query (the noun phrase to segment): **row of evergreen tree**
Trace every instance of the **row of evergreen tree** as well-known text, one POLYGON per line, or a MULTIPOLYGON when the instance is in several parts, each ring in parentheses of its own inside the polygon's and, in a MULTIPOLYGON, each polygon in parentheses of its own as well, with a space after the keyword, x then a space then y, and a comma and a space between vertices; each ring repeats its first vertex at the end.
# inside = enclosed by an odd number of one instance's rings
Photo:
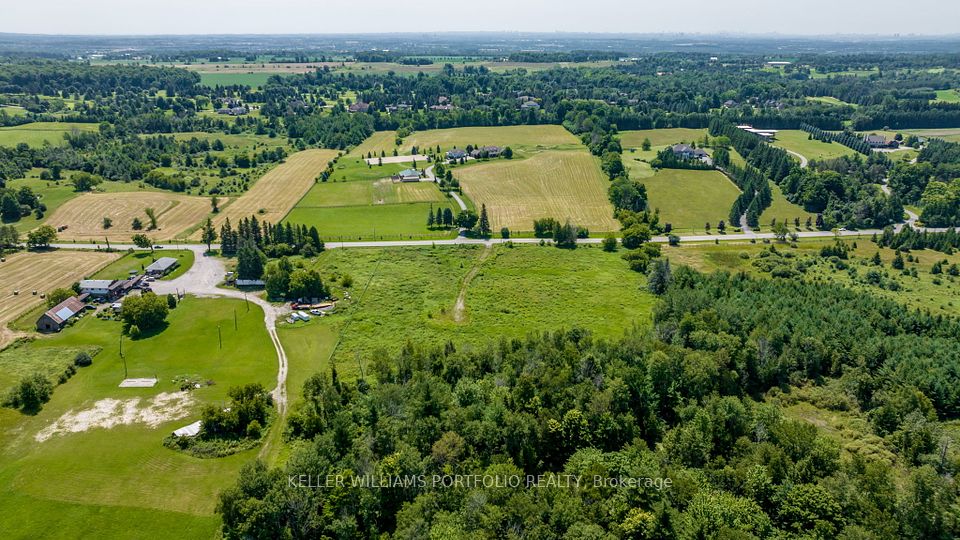
MULTIPOLYGON (((270 258, 299 254, 309 256, 324 250, 324 244, 316 227, 288 223, 276 224, 258 220, 255 215, 248 218, 242 218, 234 229, 228 217, 220 229, 221 253, 225 256, 237 256, 242 245, 247 243, 270 258)), ((248 278, 241 276, 241 279, 258 279, 259 277, 248 278)))
POLYGON ((729 218, 731 223, 739 224, 742 216, 746 216, 747 225, 756 228, 759 224, 759 218, 765 209, 769 207, 772 202, 772 193, 769 182, 762 172, 748 164, 744 168, 730 164, 726 170, 728 176, 742 191, 733 204, 730 211, 729 218))
POLYGON ((828 143, 836 142, 852 149, 862 154, 869 156, 873 153, 869 144, 860 137, 846 131, 836 132, 826 131, 806 123, 801 124, 801 129, 809 134, 814 139, 828 143))

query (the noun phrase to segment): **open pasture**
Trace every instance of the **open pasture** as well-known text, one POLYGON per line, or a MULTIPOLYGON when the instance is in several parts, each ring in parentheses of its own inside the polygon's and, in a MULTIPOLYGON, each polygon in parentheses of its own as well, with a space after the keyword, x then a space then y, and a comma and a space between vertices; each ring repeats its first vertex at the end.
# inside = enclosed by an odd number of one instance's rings
MULTIPOLYGON (((276 223, 282 220, 315 183, 315 179, 326 167, 328 162, 336 156, 336 150, 311 149, 289 155, 284 162, 272 169, 257 181, 250 190, 220 211, 214 219, 214 224, 218 228, 228 217, 234 225, 242 218, 257 216, 259 220, 276 223)), ((199 239, 199 231, 194 235, 199 239)))
POLYGON ((714 228, 720 220, 727 221, 730 208, 740 193, 737 187, 720 172, 665 169, 642 181, 647 188, 649 208, 660 210, 660 223, 671 223, 674 232, 681 233, 703 232, 707 222, 714 228))
POLYGON ((123 341, 124 363, 117 347, 121 323, 88 317, 61 333, 23 346, 30 360, 40 362, 53 355, 61 356, 65 348, 101 348, 90 367, 81 368, 67 383, 57 387, 50 401, 33 417, 7 409, 0 411, 0 504, 6 510, 0 518, 0 527, 6 537, 31 538, 55 536, 137 538, 188 538, 213 538, 220 520, 214 513, 218 492, 231 484, 243 465, 256 458, 257 449, 222 458, 201 459, 165 448, 161 441, 170 432, 197 419, 204 404, 223 404, 230 386, 257 382, 271 389, 276 381, 277 359, 263 324, 263 312, 255 305, 246 306, 242 300, 186 298, 168 317, 169 326, 154 337, 123 341), (154 388, 117 388, 125 373, 125 364, 130 377, 157 377, 160 383, 154 388), (184 393, 175 378, 184 377, 215 383, 184 393), (104 422, 94 422, 96 411, 108 410, 114 404, 123 408, 104 422), (69 430, 51 430, 66 419, 72 419, 69 430), (222 335, 223 348, 218 346, 218 326, 222 335), (127 422, 130 413, 136 413, 135 421, 127 422))
POLYGON ((166 192, 125 192, 121 193, 86 193, 70 200, 52 214, 46 223, 57 228, 68 227, 59 234, 60 240, 81 240, 98 242, 106 238, 129 242, 132 235, 142 233, 156 240, 167 240, 176 238, 182 233, 201 222, 210 212, 212 206, 207 198, 182 195, 166 192), (150 222, 145 212, 145 208, 153 208, 158 218, 157 230, 147 230, 150 222), (135 230, 132 226, 133 218, 139 218, 143 225, 143 230, 135 230), (110 228, 104 230, 103 223, 104 216, 113 221, 110 228))
POLYGON ((426 239, 433 238, 450 238, 454 233, 450 230, 427 230, 427 215, 432 207, 434 213, 439 208, 449 208, 456 214, 459 210, 455 203, 445 198, 440 202, 428 202, 393 204, 309 207, 298 206, 291 211, 284 221, 316 227, 322 237, 328 241, 349 241, 426 239))
POLYGON ((21 143, 25 143, 32 147, 41 147, 46 142, 54 146, 65 146, 64 134, 76 131, 96 132, 99 128, 98 124, 90 123, 34 122, 16 126, 6 127, 0 127, 0 146, 15 146, 21 143))
POLYGON ((508 146, 516 152, 531 152, 544 149, 570 149, 578 147, 580 143, 575 136, 559 125, 539 125, 533 126, 477 127, 443 129, 415 132, 404 139, 401 145, 396 146, 396 132, 391 131, 377 132, 352 151, 351 155, 366 156, 368 152, 377 156, 382 152, 391 157, 395 148, 399 154, 410 154, 414 145, 420 149, 422 153, 440 146, 443 153, 455 147, 462 149, 469 145, 478 146, 494 145, 504 147, 508 146))
POLYGON ((680 143, 689 143, 701 141, 708 132, 706 129, 677 128, 665 128, 663 129, 639 130, 624 131, 620 133, 621 146, 625 149, 641 149, 644 140, 649 139, 652 147, 663 147, 680 143))
POLYGON ((16 253, 6 256, 6 261, 0 264, 0 348, 8 344, 13 336, 7 329, 7 325, 23 313, 45 302, 40 295, 61 287, 68 287, 73 283, 90 275, 120 256, 115 253, 58 250, 54 251, 31 253, 16 253))
POLYGON ((777 135, 773 145, 801 154, 809 160, 825 160, 855 154, 854 150, 837 142, 828 143, 809 138, 809 134, 801 130, 780 130, 777 135))
POLYGON ((370 182, 331 182, 315 184, 297 205, 297 208, 368 205, 399 204, 421 202, 438 202, 444 200, 444 196, 433 182, 417 182, 405 183, 395 182, 388 178, 370 182))
POLYGON ((597 159, 585 151, 546 151, 534 155, 529 159, 517 161, 500 160, 463 168, 457 172, 462 188, 478 208, 485 203, 494 231, 506 226, 513 231, 532 231, 534 219, 552 217, 562 222, 568 219, 574 224, 586 227, 595 233, 619 230, 607 194, 608 181, 600 170, 597 159))

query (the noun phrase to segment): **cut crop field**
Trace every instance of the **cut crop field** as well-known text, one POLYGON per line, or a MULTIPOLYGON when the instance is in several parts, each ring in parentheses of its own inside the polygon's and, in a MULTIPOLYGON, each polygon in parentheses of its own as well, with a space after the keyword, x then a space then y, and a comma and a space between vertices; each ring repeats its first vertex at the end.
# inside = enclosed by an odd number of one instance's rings
POLYGON ((533 221, 538 218, 551 217, 586 227, 595 233, 619 230, 607 194, 608 181, 600 170, 597 159, 584 150, 570 151, 546 151, 538 153, 528 159, 517 161, 503 160, 466 167, 457 171, 462 188, 478 208, 485 203, 494 231, 506 226, 516 232, 533 230, 533 221))
POLYGON ((649 208, 660 210, 660 223, 671 223, 674 232, 683 233, 703 232, 707 222, 714 228, 720 220, 727 221, 730 208, 740 193, 737 187, 720 172, 665 169, 642 181, 647 188, 649 208))
MULTIPOLYGON (((220 226, 228 217, 235 226, 240 219, 255 216, 260 220, 275 223, 280 222, 315 183, 316 177, 326 168, 329 161, 336 157, 336 151, 332 150, 310 149, 290 155, 286 158, 285 162, 272 169, 257 181, 251 189, 221 211, 214 219, 214 224, 218 231, 220 226)), ((199 230, 194 236, 199 237, 199 230)))
POLYGON ((152 337, 123 341, 124 363, 117 349, 121 323, 88 317, 59 334, 24 345, 22 358, 40 367, 61 358, 67 348, 101 348, 90 367, 81 368, 67 383, 57 386, 51 399, 37 415, 24 415, 10 409, 0 409, 0 508, 0 528, 6 538, 68 537, 129 538, 214 538, 220 522, 214 511, 218 493, 234 482, 241 467, 256 458, 257 450, 249 450, 224 458, 200 459, 162 446, 165 435, 198 419, 203 405, 225 403, 230 386, 257 382, 271 389, 276 382, 277 360, 259 307, 251 304, 249 311, 242 300, 185 298, 168 316, 168 327, 152 337), (125 373, 125 362, 130 377, 158 377, 159 384, 152 388, 117 388, 125 373), (182 393, 178 376, 212 384, 182 393), (222 350, 218 345, 218 326, 224 339, 222 350))
POLYGON ((662 147, 682 143, 690 143, 700 141, 708 133, 706 129, 674 128, 666 128, 664 129, 638 130, 624 131, 620 133, 621 146, 625 149, 641 149, 644 140, 649 139, 652 147, 662 147))
POLYGON ((53 213, 47 221, 52 227, 68 227, 58 235, 61 240, 99 241, 106 238, 129 242, 132 234, 143 233, 155 240, 167 240, 175 238, 199 223, 210 213, 211 205, 207 198, 182 195, 166 192, 126 192, 122 193, 86 193, 70 200, 53 213), (149 221, 145 213, 145 208, 153 208, 157 215, 158 226, 156 230, 148 231, 149 221), (139 218, 145 228, 139 231, 132 229, 133 218, 139 218), (103 229, 103 217, 109 217, 113 222, 109 229, 103 229))
POLYGON ((330 182, 316 184, 298 204, 296 208, 397 204, 423 202, 440 202, 444 200, 444 196, 433 182, 415 182, 407 183, 395 182, 388 178, 371 182, 330 182))
POLYGON ((809 134, 801 130, 783 130, 778 133, 773 145, 801 154, 809 160, 822 160, 856 154, 855 151, 837 142, 828 143, 813 139, 809 139, 809 134))
POLYGON ((366 156, 368 152, 378 156, 382 151, 387 155, 392 155, 395 148, 400 155, 410 155, 412 147, 416 146, 424 151, 429 148, 435 149, 439 145, 443 153, 455 147, 462 149, 469 145, 478 146, 493 145, 503 147, 509 147, 516 152, 530 152, 547 149, 570 149, 579 147, 580 141, 562 126, 554 125, 539 125, 533 126, 477 127, 443 129, 415 132, 404 139, 401 145, 395 146, 396 131, 377 132, 352 151, 351 155, 366 156))
POLYGON ((0 348, 9 343, 13 335, 6 326, 21 314, 46 301, 39 296, 60 287, 68 287, 73 283, 90 275, 120 256, 115 253, 57 250, 48 252, 26 253, 16 253, 7 256, 5 262, 0 263, 0 348))
POLYGON ((617 253, 607 253, 592 245, 569 250, 531 245, 482 247, 478 246, 328 250, 313 262, 339 297, 343 293, 338 278, 349 274, 353 279, 353 299, 339 302, 336 315, 293 325, 282 324, 277 328, 289 358, 303 361, 291 361, 288 389, 292 399, 298 399, 304 379, 317 371, 329 372, 328 360, 339 335, 343 337, 334 357, 340 377, 356 378, 361 364, 368 368, 381 349, 392 356, 409 343, 415 346, 440 346, 450 340, 458 350, 481 346, 501 338, 521 338, 531 332, 543 332, 580 327, 601 338, 617 338, 634 325, 648 324, 654 297, 646 291, 643 276, 630 270, 617 253))
POLYGON ((91 123, 34 122, 16 126, 0 128, 0 146, 15 146, 21 143, 25 143, 33 147, 41 147, 45 141, 55 146, 65 145, 64 134, 76 131, 96 132, 99 128, 99 124, 91 123))

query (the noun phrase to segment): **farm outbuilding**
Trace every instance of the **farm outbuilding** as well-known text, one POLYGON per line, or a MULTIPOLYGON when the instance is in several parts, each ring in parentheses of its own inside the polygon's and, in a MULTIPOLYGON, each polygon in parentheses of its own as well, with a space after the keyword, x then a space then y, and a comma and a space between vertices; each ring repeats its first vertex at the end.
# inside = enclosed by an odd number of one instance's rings
POLYGON ((419 170, 413 169, 406 169, 398 173, 397 179, 402 182, 419 182, 421 178, 419 170))
POLYGON ((82 295, 69 298, 44 313, 38 320, 36 326, 37 330, 41 332, 59 332, 67 323, 72 318, 86 308, 85 300, 88 295, 82 295))
POLYGON ((164 276, 179 266, 179 262, 177 259, 170 257, 161 257, 145 268, 147 275, 154 276, 164 276))

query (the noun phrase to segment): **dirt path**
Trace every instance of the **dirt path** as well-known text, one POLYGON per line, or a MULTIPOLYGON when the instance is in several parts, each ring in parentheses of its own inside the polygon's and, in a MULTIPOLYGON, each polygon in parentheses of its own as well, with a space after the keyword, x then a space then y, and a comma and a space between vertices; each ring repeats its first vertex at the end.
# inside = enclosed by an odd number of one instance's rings
POLYGON ((800 160, 800 168, 808 168, 808 159, 800 153, 795 152, 791 150, 787 150, 785 149, 788 153, 796 157, 800 160))
MULTIPOLYGON (((217 287, 225 275, 225 267, 220 259, 207 255, 204 246, 189 246, 195 255, 195 262, 189 271, 176 279, 169 281, 155 281, 152 287, 157 294, 179 293, 190 294, 200 297, 225 297, 242 299, 256 304, 261 307, 264 313, 264 324, 276 351, 278 362, 277 385, 272 393, 278 414, 277 426, 281 425, 287 410, 287 388, 288 360, 276 330, 276 320, 288 311, 283 307, 276 306, 258 296, 248 295, 241 291, 217 287)), ((261 457, 267 453, 275 437, 268 437, 267 442, 261 451, 261 457)))
POLYGON ((453 317, 455 322, 460 323, 464 321, 466 312, 465 299, 469 286, 478 273, 482 265, 492 252, 492 244, 487 243, 471 270, 465 275, 454 307, 453 317))

